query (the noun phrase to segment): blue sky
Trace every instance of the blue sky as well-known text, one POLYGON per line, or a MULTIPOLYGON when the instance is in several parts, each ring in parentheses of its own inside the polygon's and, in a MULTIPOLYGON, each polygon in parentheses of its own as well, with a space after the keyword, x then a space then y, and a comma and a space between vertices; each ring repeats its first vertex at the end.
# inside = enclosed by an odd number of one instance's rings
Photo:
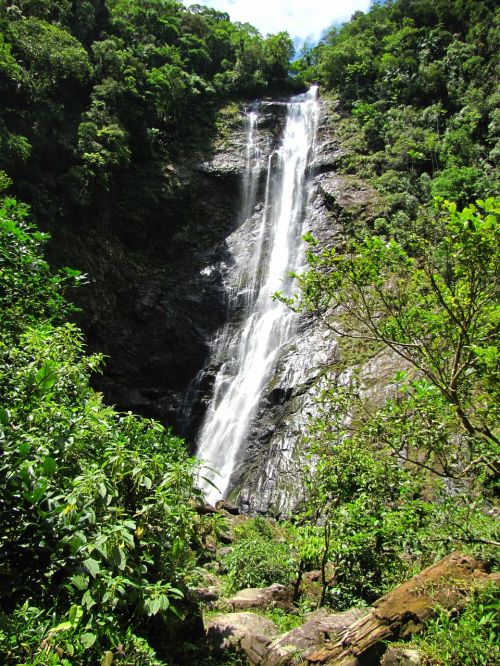
MULTIPOLYGON (((308 41, 313 43, 318 41, 325 30, 333 24, 347 21, 356 10, 366 11, 369 7, 371 0, 204 0, 200 0, 199 3, 228 13, 233 21, 248 22, 258 28, 263 35, 286 30, 298 44, 308 41)), ((185 5, 196 4, 193 0, 183 0, 185 5)))

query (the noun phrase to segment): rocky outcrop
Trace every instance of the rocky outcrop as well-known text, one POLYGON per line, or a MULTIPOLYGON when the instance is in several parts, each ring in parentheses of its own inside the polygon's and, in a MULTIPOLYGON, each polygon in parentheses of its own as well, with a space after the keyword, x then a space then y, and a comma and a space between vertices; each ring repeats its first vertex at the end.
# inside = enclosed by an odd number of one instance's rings
POLYGON ((468 556, 456 553, 446 557, 423 571, 376 602, 370 613, 356 622, 345 631, 339 640, 309 655, 307 659, 307 664, 329 664, 337 666, 361 666, 365 664, 378 664, 386 648, 386 642, 393 640, 407 640, 422 629, 426 621, 435 615, 437 606, 447 609, 456 608, 463 604, 468 592, 476 585, 483 585, 493 579, 488 575, 485 563, 468 556))
MULTIPOLYGON (((181 155, 173 164, 164 164, 162 207, 151 211, 145 205, 144 218, 122 226, 118 205, 106 219, 88 220, 84 235, 80 230, 55 229, 52 257, 57 264, 74 266, 89 275, 89 283, 73 294, 81 310, 77 318, 85 331, 90 351, 103 352, 107 357, 104 375, 95 379, 95 386, 104 393, 106 401, 124 410, 129 410, 159 419, 192 441, 204 411, 203 397, 210 392, 211 373, 207 371, 198 387, 201 400, 190 394, 194 379, 207 362, 212 340, 225 321, 228 295, 223 285, 226 274, 235 262, 227 240, 236 227, 241 194, 241 177, 245 169, 246 151, 245 113, 242 107, 239 122, 233 128, 227 140, 217 139, 205 152, 181 155)), ((282 116, 279 106, 266 113, 259 136, 259 149, 269 154, 282 116)))
POLYGON ((275 608, 290 610, 293 608, 292 603, 293 590, 284 585, 275 583, 266 588, 247 588, 239 591, 234 595, 226 600, 226 604, 235 611, 251 609, 256 609, 265 610, 275 608))
POLYGON ((250 664, 265 666, 311 666, 315 665, 350 666, 414 666, 425 663, 422 654, 411 646, 407 648, 401 645, 387 646, 392 641, 407 641, 422 630, 428 620, 435 616, 438 607, 458 613, 463 609, 471 592, 490 583, 500 584, 500 574, 489 574, 486 563, 459 553, 454 553, 432 565, 375 602, 372 608, 356 608, 337 614, 322 608, 306 615, 301 625, 281 636, 274 622, 256 613, 240 611, 251 606, 262 611, 272 608, 289 608, 289 590, 282 585, 273 585, 268 588, 243 590, 224 602, 224 606, 239 611, 218 615, 205 620, 206 639, 212 651, 234 651, 245 654, 250 664))
POLYGON ((210 586, 206 587, 193 588, 189 591, 189 595, 193 600, 204 604, 210 606, 212 606, 219 600, 221 592, 221 588, 218 586, 210 586))
POLYGON ((271 643, 262 661, 262 666, 294 666, 301 663, 307 657, 328 641, 336 639, 351 625, 369 612, 369 609, 353 609, 345 612, 333 614, 322 609, 306 616, 306 621, 300 626, 288 632, 271 643))
POLYGON ((352 176, 348 176, 334 173, 326 173, 318 176, 316 182, 319 192, 324 199, 329 209, 334 211, 336 208, 339 213, 346 211, 353 215, 360 215, 370 210, 375 211, 379 198, 377 194, 372 188, 362 181, 352 176))
MULTIPOLYGON (((146 220, 137 221, 137 229, 121 230, 115 220, 101 221, 98 229, 90 226, 85 237, 77 236, 62 245, 71 249, 71 256, 60 257, 60 262, 81 268, 91 276, 91 283, 77 295, 83 311, 80 316, 91 350, 103 351, 108 357, 105 374, 96 380, 96 387, 103 391, 107 401, 121 408, 153 417, 167 424, 193 444, 207 407, 218 367, 209 363, 210 346, 225 322, 230 298, 236 314, 245 301, 235 302, 235 290, 256 241, 257 230, 264 211, 263 196, 266 167, 282 132, 287 106, 280 102, 261 102, 256 144, 261 172, 255 209, 245 222, 238 221, 242 179, 246 166, 246 130, 243 120, 215 142, 210 154, 184 157, 165 167, 165 190, 171 191, 170 202, 151 228, 146 220)), ((329 331, 311 317, 298 318, 296 339, 283 350, 272 377, 265 388, 248 435, 248 446, 241 454, 231 482, 230 498, 242 511, 289 515, 301 501, 304 460, 302 449, 305 421, 315 410, 315 396, 326 369, 335 368, 339 359, 338 348, 329 331)), ((376 194, 361 181, 334 172, 345 153, 332 131, 331 114, 336 112, 333 104, 324 101, 316 146, 311 164, 307 213, 303 231, 310 230, 326 246, 339 242, 345 220, 376 215, 376 194)))
POLYGON ((420 651, 401 647, 389 647, 380 662, 381 666, 419 666, 425 662, 420 651))
POLYGON ((216 510, 220 512, 232 515, 237 515, 240 513, 239 508, 235 505, 228 502, 224 500, 219 500, 215 506, 216 510))
POLYGON ((251 664, 260 664, 268 646, 279 633, 278 629, 274 622, 256 613, 241 612, 215 616, 207 621, 205 626, 207 643, 213 652, 228 651, 236 651, 245 654, 251 664))

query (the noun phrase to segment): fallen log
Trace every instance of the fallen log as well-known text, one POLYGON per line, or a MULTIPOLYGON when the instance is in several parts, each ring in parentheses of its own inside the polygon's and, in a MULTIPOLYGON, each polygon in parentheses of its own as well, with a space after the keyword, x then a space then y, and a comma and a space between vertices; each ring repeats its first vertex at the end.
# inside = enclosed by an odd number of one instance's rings
POLYGON ((435 610, 438 605, 446 609, 458 608, 463 605, 468 593, 476 586, 481 586, 492 580, 498 582, 498 575, 489 576, 486 564, 469 556, 458 553, 454 553, 427 568, 388 594, 376 601, 371 612, 348 628, 336 643, 325 646, 308 657, 305 664, 327 664, 338 666, 360 666, 377 664, 386 648, 385 643, 391 640, 405 640, 422 630, 426 621, 435 615, 435 610))

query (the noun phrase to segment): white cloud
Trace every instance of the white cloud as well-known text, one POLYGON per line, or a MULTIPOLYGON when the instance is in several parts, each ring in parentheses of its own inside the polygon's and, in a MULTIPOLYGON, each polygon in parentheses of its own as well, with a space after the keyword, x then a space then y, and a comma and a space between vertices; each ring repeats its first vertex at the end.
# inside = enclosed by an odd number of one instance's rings
MULTIPOLYGON (((366 11, 370 4, 370 0, 206 0, 199 3, 228 13, 233 21, 247 22, 259 29, 264 36, 269 33, 274 33, 284 30, 288 31, 291 37, 301 41, 308 40, 313 42, 318 41, 324 31, 334 23, 347 21, 356 10, 366 11)), ((195 0, 183 0, 185 5, 195 4, 195 0)))

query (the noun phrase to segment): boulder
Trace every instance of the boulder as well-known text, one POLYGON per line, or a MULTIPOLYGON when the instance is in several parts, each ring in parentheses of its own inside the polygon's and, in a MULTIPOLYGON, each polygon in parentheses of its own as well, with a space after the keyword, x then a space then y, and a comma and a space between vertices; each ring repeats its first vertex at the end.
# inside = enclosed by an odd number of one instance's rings
POLYGON ((223 511, 233 515, 238 515, 240 512, 238 507, 225 500, 218 500, 215 505, 216 510, 220 512, 223 511))
POLYGON ((216 586, 210 586, 206 587, 191 588, 189 592, 190 596, 193 600, 207 604, 212 604, 218 600, 220 596, 220 587, 216 586))
POLYGON ((366 215, 369 209, 376 209, 379 202, 380 198, 376 191, 365 182, 358 179, 353 176, 343 175, 332 173, 322 174, 316 178, 320 193, 330 209, 336 208, 352 214, 359 214, 362 210, 366 215))
MULTIPOLYGON (((314 603, 316 607, 320 601, 322 592, 321 573, 320 569, 315 571, 305 572, 302 575, 299 588, 300 596, 314 603)), ((334 569, 328 564, 325 572, 327 581, 330 581, 334 575, 334 569)))
MULTIPOLYGON (((199 587, 216 587, 221 589, 223 584, 221 578, 212 571, 202 567, 199 571, 199 587)), ((209 564, 205 567, 210 566, 209 564)))
POLYGON ((321 143, 316 150, 310 165, 311 170, 318 172, 332 171, 336 168, 343 157, 347 154, 345 149, 339 146, 335 140, 329 140, 321 143))
POLYGON ((229 546, 225 546, 223 547, 218 549, 217 552, 217 557, 222 558, 229 554, 233 551, 233 548, 229 546))
POLYGON ((311 571, 308 571, 303 573, 302 579, 308 582, 317 582, 321 581, 321 570, 315 570, 311 571))
POLYGON ((232 650, 245 654, 251 664, 260 665, 269 644, 277 637, 279 631, 274 622, 258 614, 249 612, 240 612, 215 616, 206 622, 205 626, 207 642, 212 651, 218 652, 226 650, 232 650))
POLYGON ((424 623, 435 615, 435 609, 437 605, 447 609, 458 608, 463 604, 468 592, 475 586, 487 584, 493 578, 488 576, 485 563, 459 553, 454 553, 427 568, 376 602, 370 613, 356 622, 346 630, 339 640, 309 655, 307 659, 307 664, 331 664, 337 666, 359 666, 363 663, 377 664, 385 650, 385 642, 399 639, 406 640, 423 628, 424 623))
POLYGON ((266 588, 249 588, 241 590, 232 597, 227 600, 227 604, 234 610, 243 610, 253 608, 264 610, 271 608, 277 608, 288 609, 292 607, 292 599, 293 593, 292 589, 281 584, 276 583, 266 588))
POLYGON ((201 504, 203 503, 195 505, 195 510, 198 515, 207 515, 214 514, 218 513, 217 509, 211 505, 209 504, 201 504))
POLYGON ((384 655, 381 662, 381 666, 419 666, 424 663, 422 654, 418 650, 399 647, 389 647, 387 651, 384 655))
POLYGON ((333 614, 321 609, 307 615, 305 623, 281 636, 270 644, 262 662, 262 666, 291 666, 301 663, 303 659, 323 645, 328 640, 330 641, 336 639, 351 625, 369 612, 369 609, 352 609, 345 612, 333 614))

